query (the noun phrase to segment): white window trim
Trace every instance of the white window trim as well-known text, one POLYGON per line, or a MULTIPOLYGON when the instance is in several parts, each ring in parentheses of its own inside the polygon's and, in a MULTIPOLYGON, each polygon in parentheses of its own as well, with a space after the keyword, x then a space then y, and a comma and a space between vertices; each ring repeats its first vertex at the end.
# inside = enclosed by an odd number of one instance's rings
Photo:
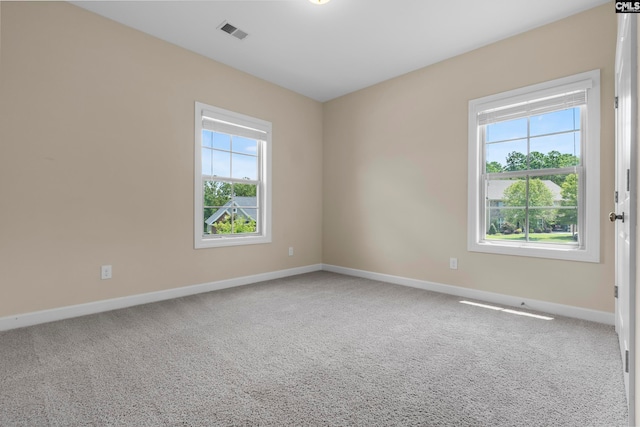
POLYGON ((272 193, 272 166, 271 161, 272 145, 271 141, 272 133, 272 126, 270 122, 195 101, 194 170, 194 245, 195 249, 269 243, 272 241, 271 219, 272 193), (260 186, 258 190, 260 211, 260 222, 258 234, 244 235, 240 234, 218 235, 214 237, 204 237, 203 230, 204 215, 203 210, 202 157, 202 116, 204 115, 240 126, 258 130, 266 134, 260 144, 260 186))
POLYGON ((468 250, 476 252, 589 262, 600 262, 600 70, 594 70, 583 73, 505 92, 469 101, 469 112, 468 201, 468 250), (477 119, 478 113, 488 109, 511 104, 542 96, 560 93, 589 79, 591 87, 588 91, 587 102, 587 122, 582 124, 586 142, 581 155, 585 173, 582 196, 584 234, 582 247, 564 247, 560 245, 546 245, 484 240, 481 234, 483 230, 481 210, 484 206, 481 188, 483 184, 482 175, 485 166, 477 119))

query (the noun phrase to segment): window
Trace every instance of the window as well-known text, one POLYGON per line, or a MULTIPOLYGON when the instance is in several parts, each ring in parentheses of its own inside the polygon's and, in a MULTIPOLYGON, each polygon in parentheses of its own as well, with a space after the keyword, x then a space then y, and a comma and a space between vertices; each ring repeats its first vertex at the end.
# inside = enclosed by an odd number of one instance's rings
POLYGON ((271 123, 233 112, 196 102, 195 107, 195 214, 194 228, 196 248, 201 248, 248 244, 267 243, 271 241, 271 181, 270 177, 271 123))
POLYGON ((469 112, 468 250, 472 251, 593 262, 599 262, 599 181, 600 93, 599 70, 564 78, 470 101, 469 112))

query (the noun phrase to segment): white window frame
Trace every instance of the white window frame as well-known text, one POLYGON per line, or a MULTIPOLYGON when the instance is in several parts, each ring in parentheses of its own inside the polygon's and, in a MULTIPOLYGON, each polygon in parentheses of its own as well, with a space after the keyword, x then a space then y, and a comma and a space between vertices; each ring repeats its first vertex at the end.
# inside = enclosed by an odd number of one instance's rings
POLYGON ((195 249, 243 245, 271 243, 272 239, 271 226, 271 205, 272 198, 271 181, 272 124, 266 121, 199 102, 195 102, 194 173, 194 245, 195 249), (257 201, 259 215, 258 232, 250 234, 230 234, 208 235, 203 234, 204 212, 202 162, 202 134, 204 117, 213 120, 226 132, 242 136, 247 136, 258 141, 259 163, 257 201))
POLYGON ((588 262, 600 262, 600 70, 586 72, 473 100, 469 101, 468 203, 468 251, 588 262), (533 100, 564 93, 583 88, 587 89, 586 118, 581 121, 582 143, 580 155, 582 162, 579 193, 580 239, 580 246, 546 245, 538 243, 491 240, 484 239, 485 228, 484 213, 485 206, 484 193, 485 154, 478 117, 479 113, 533 100))

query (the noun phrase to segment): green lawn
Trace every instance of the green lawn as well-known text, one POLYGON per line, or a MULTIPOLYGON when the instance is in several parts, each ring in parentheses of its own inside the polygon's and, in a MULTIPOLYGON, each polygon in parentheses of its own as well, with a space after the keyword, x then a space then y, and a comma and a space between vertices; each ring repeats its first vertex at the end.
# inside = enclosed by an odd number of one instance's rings
MULTIPOLYGON (((544 243, 575 243, 575 242, 571 233, 529 233, 529 241, 536 241, 544 243)), ((492 240, 503 240, 516 241, 525 239, 525 233, 517 234, 501 234, 499 233, 494 235, 487 235, 485 239, 492 240)))

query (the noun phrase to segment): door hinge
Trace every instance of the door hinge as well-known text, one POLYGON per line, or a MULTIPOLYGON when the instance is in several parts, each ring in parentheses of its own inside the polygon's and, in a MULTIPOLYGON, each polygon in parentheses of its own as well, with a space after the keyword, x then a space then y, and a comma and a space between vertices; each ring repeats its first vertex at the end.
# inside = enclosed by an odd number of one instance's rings
POLYGON ((625 372, 628 373, 629 373, 629 350, 625 350, 625 372))
POLYGON ((619 104, 618 99, 619 99, 617 95, 614 100, 614 108, 617 109, 619 104))
POLYGON ((614 286, 614 297, 617 298, 618 298, 618 286, 614 286))
POLYGON ((626 172, 626 191, 630 191, 630 169, 627 169, 626 172))

